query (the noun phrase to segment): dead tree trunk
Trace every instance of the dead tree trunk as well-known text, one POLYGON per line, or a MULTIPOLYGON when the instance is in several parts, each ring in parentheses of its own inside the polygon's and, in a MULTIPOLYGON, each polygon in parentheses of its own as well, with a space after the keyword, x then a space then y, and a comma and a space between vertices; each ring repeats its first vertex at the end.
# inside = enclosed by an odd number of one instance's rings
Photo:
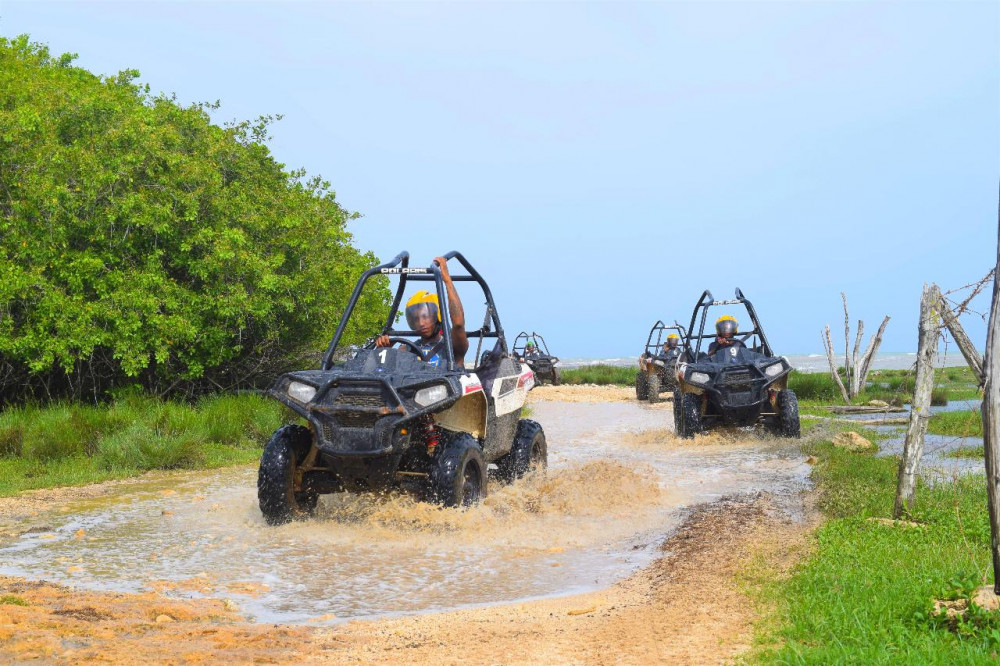
POLYGON ((938 308, 943 320, 968 364, 975 374, 981 387, 984 383, 984 362, 978 351, 965 332, 959 321, 946 302, 937 285, 931 285, 936 297, 939 301, 938 308))
POLYGON ((997 269, 994 273, 993 295, 988 327, 985 361, 984 366, 984 396, 982 406, 983 432, 988 506, 991 530, 991 550, 994 573, 994 592, 1000 595, 1000 518, 997 513, 1000 506, 1000 446, 1000 389, 998 382, 1000 378, 1000 285, 997 280, 1000 276, 1000 220, 998 220, 998 236, 997 269))
POLYGON ((851 364, 849 338, 850 337, 849 322, 849 317, 847 301, 845 292, 841 292, 845 316, 845 374, 848 381, 848 385, 850 386, 851 374, 851 364))
POLYGON ((890 319, 887 314, 884 319, 877 332, 869 341, 869 344, 861 358, 859 386, 863 388, 865 386, 870 367, 871 362, 881 344, 884 331, 890 319))
POLYGON ((850 399, 848 393, 840 377, 835 364, 834 356, 834 352, 831 334, 830 327, 826 325, 825 332, 823 339, 824 345, 832 374, 840 390, 845 403, 850 404, 850 399))
POLYGON ((917 363, 914 393, 898 476, 898 482, 893 513, 894 518, 900 518, 909 511, 912 505, 917 473, 919 466, 930 414, 930 405, 934 376, 934 368, 937 358, 938 337, 940 329, 940 318, 937 312, 937 300, 933 297, 931 289, 925 283, 921 300, 917 363))

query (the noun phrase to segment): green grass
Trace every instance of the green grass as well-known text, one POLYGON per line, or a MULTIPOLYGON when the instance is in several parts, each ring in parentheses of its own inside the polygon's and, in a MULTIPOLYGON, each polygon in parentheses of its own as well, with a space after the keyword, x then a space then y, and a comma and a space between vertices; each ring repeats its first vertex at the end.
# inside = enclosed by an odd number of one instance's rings
POLYGON ((273 431, 290 420, 290 414, 278 403, 258 395, 224 395, 204 398, 195 404, 163 401, 130 393, 105 406, 59 404, 13 408, 0 413, 0 496, 8 496, 29 489, 83 484, 138 475, 149 470, 207 468, 251 462, 259 458, 261 448, 273 431))
POLYGON ((1000 621, 973 614, 969 622, 950 627, 931 616, 932 600, 968 595, 970 590, 988 580, 990 540, 984 478, 968 477, 930 487, 919 483, 912 520, 924 524, 922 528, 891 527, 867 520, 871 517, 890 517, 895 493, 898 459, 836 450, 829 442, 806 444, 803 452, 818 459, 812 470, 826 522, 816 530, 809 556, 786 578, 771 574, 769 582, 755 584, 762 605, 771 609, 771 616, 759 628, 759 648, 752 658, 763 663, 951 664, 956 663, 988 663, 1000 648, 1000 621))
POLYGON ((28 602, 20 597, 13 595, 2 595, 0 598, 0 605, 8 604, 6 605, 29 606, 28 602))
POLYGON ((983 459, 985 455, 984 446, 974 446, 972 447, 962 447, 948 452, 944 454, 944 457, 978 459, 983 459))
POLYGON ((567 384, 588 384, 634 386, 636 375, 638 371, 638 366, 615 366, 603 364, 595 364, 566 370, 561 372, 561 382, 567 384))
MULTIPOLYGON (((896 406, 911 402, 914 388, 914 373, 907 370, 879 370, 870 372, 866 386, 854 400, 852 404, 864 404, 872 400, 881 400, 896 406)), ((971 381, 972 371, 967 368, 946 368, 937 370, 935 374, 935 386, 932 390, 931 405, 947 405, 949 400, 976 398, 980 394, 971 381)), ((793 372, 789 377, 789 388, 794 390, 800 400, 812 400, 835 404, 843 404, 839 388, 829 372, 805 373, 793 372)))
POLYGON ((932 416, 928 425, 928 433, 935 434, 965 437, 982 437, 983 433, 981 415, 979 410, 965 410, 963 411, 941 412, 932 416))

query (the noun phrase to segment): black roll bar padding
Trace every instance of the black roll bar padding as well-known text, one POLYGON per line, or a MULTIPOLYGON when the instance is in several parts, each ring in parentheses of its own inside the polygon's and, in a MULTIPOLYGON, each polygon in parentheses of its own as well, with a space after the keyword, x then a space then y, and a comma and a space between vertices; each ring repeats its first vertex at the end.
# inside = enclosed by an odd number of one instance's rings
POLYGON ((654 333, 659 329, 662 335, 662 330, 664 326, 663 320, 657 320, 654 324, 650 331, 647 341, 646 345, 647 351, 652 343, 652 338, 654 333))
POLYGON ((713 302, 714 298, 709 290, 705 290, 696 305, 692 315, 689 331, 690 339, 695 339, 693 332, 695 327, 698 310, 703 308, 699 333, 697 337, 697 346, 693 349, 694 358, 696 359, 700 350, 701 339, 703 335, 705 322, 707 315, 707 303, 713 302))
MULTIPOLYGON (((355 287, 344 311, 335 333, 322 359, 321 370, 329 369, 333 355, 346 327, 347 323, 367 280, 375 274, 380 274, 383 268, 408 267, 409 256, 408 252, 402 251, 390 261, 371 268, 364 272, 355 287)), ((402 284, 405 280, 405 274, 395 298, 393 311, 389 315, 390 323, 402 295, 402 284)))
POLYGON ((533 331, 531 335, 536 339, 536 345, 538 340, 540 340, 545 351, 545 356, 552 356, 548 349, 547 344, 544 339, 541 335, 533 331))
POLYGON ((766 337, 760 324, 754 308, 751 302, 745 298, 741 290, 737 286, 736 291, 736 296, 742 300, 749 314, 754 325, 754 332, 760 336, 763 352, 768 356, 774 356, 773 351, 766 337))

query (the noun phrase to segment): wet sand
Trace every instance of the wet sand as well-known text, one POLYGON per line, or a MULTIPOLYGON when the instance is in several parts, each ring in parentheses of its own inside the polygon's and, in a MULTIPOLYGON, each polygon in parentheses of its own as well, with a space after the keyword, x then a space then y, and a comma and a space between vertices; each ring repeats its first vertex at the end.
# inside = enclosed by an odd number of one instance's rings
MULTIPOLYGON (((0 577, 0 598, 10 595, 28 604, 0 603, 0 661, 133 663, 138 653, 144 660, 162 663, 237 662, 292 663, 416 662, 453 663, 472 661, 492 663, 715 663, 730 659, 749 645, 755 613, 752 603, 741 593, 734 577, 754 559, 780 562, 796 557, 809 527, 801 492, 778 497, 751 491, 740 498, 703 503, 688 512, 670 537, 648 535, 651 563, 618 582, 587 593, 530 601, 484 605, 446 612, 334 624, 338 618, 318 615, 299 625, 248 622, 240 615, 242 607, 229 597, 254 595, 255 590, 232 581, 200 588, 197 576, 188 588, 176 581, 165 582, 161 592, 123 593, 91 591, 13 577, 0 577), (207 598, 184 599, 186 589, 207 598)), ((45 491, 0 502, 0 516, 30 516, 47 506, 96 497, 118 489, 122 484, 103 484, 103 491, 94 487, 45 491)), ((675 439, 668 430, 647 429, 625 434, 622 443, 633 451, 692 446, 721 453, 746 443, 718 437, 696 438, 692 443, 675 439)), ((573 389, 566 402, 580 402, 585 391, 592 401, 620 400, 621 390, 590 387, 543 387, 532 394, 533 400, 554 401, 558 390, 573 389)), ((137 576, 150 565, 135 560, 136 572, 119 571, 121 577, 137 576)), ((546 546, 545 522, 533 525, 543 532, 533 551, 546 546)), ((596 452, 580 464, 609 464, 596 452)), ((405 529, 405 525, 389 524, 386 531, 405 529)), ((647 407, 666 411, 669 422, 669 405, 647 407)))

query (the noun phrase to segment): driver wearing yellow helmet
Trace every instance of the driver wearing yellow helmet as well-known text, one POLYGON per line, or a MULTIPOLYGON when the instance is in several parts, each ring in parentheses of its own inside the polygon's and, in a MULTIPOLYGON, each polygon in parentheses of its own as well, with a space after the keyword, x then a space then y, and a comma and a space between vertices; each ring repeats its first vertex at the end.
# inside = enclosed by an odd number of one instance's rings
MULTIPOLYGON (((422 357, 432 366, 439 366, 444 356, 444 342, 441 324, 441 315, 437 295, 426 291, 419 291, 406 302, 405 315, 407 323, 412 330, 420 335, 420 339, 415 343, 421 350, 422 357)), ((446 288, 451 322, 451 337, 455 361, 460 367, 464 367, 464 358, 469 346, 465 327, 464 310, 447 268, 446 260, 440 256, 434 260, 439 267, 443 282, 446 288)), ((388 347, 392 345, 388 335, 380 335, 375 342, 376 347, 388 347)))
POLYGON ((717 335, 714 341, 708 347, 708 355, 711 356, 720 349, 727 348, 736 348, 744 346, 742 342, 734 338, 738 331, 738 323, 736 319, 729 315, 724 315, 716 321, 716 329, 717 335))
POLYGON ((672 351, 677 349, 679 342, 679 338, 678 334, 674 333, 670 333, 667 338, 663 346, 663 353, 668 354, 672 351))

